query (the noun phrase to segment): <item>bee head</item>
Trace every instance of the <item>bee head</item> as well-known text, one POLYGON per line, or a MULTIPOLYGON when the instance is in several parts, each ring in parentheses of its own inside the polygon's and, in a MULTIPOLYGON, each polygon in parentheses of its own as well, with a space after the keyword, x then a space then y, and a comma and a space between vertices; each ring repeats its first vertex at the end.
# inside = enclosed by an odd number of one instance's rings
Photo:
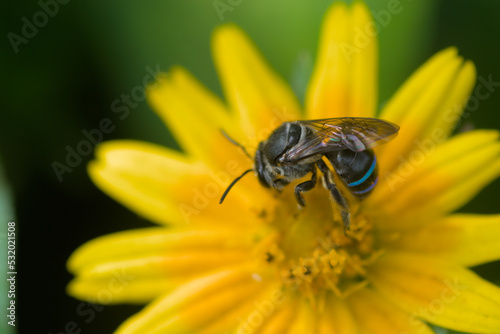
POLYGON ((263 150, 264 142, 260 142, 258 149, 255 154, 255 161, 254 168, 257 174, 259 181, 260 182, 262 186, 269 188, 271 185, 272 177, 268 169, 266 169, 266 165, 268 165, 267 159, 263 155, 263 150))
MULTIPOLYGON (((276 129, 264 143, 262 146, 262 154, 265 156, 263 160, 267 160, 270 164, 274 165, 278 165, 280 157, 298 143, 301 135, 301 127, 296 123, 286 122, 276 129)), ((259 152, 261 147, 259 144, 259 152)))
MULTIPOLYGON (((262 186, 269 188, 275 186, 275 180, 281 168, 279 167, 280 163, 279 159, 282 155, 293 147, 299 142, 301 135, 301 126, 294 122, 285 122, 274 131, 267 140, 260 142, 254 158, 254 168, 247 170, 240 176, 235 179, 228 187, 220 199, 221 204, 230 190, 244 175, 251 171, 255 171, 262 186)), ((250 156, 244 147, 232 139, 222 130, 222 134, 232 143, 241 148, 247 156, 250 156)))

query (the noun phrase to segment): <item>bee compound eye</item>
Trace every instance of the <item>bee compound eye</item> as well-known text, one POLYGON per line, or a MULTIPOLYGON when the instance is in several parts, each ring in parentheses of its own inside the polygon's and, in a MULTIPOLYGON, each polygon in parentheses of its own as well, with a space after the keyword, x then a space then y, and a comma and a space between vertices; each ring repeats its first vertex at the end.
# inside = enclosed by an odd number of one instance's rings
POLYGON ((275 163, 280 156, 284 153, 287 147, 288 136, 287 135, 287 128, 286 124, 283 124, 273 132, 266 142, 263 148, 263 153, 266 157, 268 161, 275 163))
POLYGON ((291 122, 288 131, 288 137, 286 150, 290 149, 298 143, 300 139, 301 133, 301 128, 298 124, 292 123, 291 122))

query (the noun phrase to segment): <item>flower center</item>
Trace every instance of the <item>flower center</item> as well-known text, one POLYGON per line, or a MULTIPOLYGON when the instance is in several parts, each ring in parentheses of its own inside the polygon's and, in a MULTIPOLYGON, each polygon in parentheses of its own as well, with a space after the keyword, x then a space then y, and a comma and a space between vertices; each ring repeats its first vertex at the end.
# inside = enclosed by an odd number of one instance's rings
POLYGON ((376 250, 374 237, 372 233, 372 221, 367 215, 363 213, 358 202, 350 198, 351 224, 350 230, 345 231, 339 214, 324 189, 318 187, 306 195, 306 207, 298 211, 295 202, 284 193, 283 206, 276 208, 271 224, 275 232, 270 235, 261 249, 265 263, 274 266, 276 274, 282 281, 284 286, 293 291, 300 291, 304 296, 313 300, 327 291, 331 291, 342 298, 364 287, 368 284, 365 267, 375 261, 382 252, 376 250))

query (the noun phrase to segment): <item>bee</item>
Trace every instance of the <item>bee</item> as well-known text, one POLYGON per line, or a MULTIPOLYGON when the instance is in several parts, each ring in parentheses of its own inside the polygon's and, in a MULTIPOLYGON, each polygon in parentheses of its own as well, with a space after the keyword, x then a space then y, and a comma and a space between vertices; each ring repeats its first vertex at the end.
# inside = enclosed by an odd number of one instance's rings
MULTIPOLYGON (((296 185, 294 189, 297 203, 301 207, 305 207, 304 193, 314 188, 317 183, 317 169, 321 170, 323 185, 329 192, 332 199, 338 204, 345 230, 349 230, 350 222, 350 212, 347 201, 336 185, 332 172, 323 159, 324 156, 331 164, 335 172, 345 187, 355 198, 362 199, 368 196, 378 183, 378 170, 376 157, 372 149, 393 139, 398 134, 399 126, 393 123, 380 119, 356 117, 342 117, 325 119, 285 122, 273 131, 267 140, 260 142, 254 157, 254 165, 252 169, 247 170, 230 184, 222 196, 220 201, 221 205, 230 190, 244 175, 251 171, 255 172, 262 186, 280 191, 291 182, 304 177, 310 173, 310 179, 296 185)), ((234 144, 242 148, 246 154, 250 156, 243 146, 231 139, 223 132, 226 137, 234 144)))

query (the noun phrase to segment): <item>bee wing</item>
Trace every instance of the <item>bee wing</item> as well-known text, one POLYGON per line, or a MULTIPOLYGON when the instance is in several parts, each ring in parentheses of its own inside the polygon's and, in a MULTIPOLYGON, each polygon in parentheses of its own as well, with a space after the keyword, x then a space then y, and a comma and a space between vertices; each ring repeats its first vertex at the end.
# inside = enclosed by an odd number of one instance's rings
POLYGON ((383 120, 373 118, 349 117, 343 117, 341 118, 336 118, 302 121, 297 122, 308 127, 311 131, 308 138, 304 139, 303 144, 297 146, 285 153, 281 160, 284 163, 293 163, 316 154, 320 154, 347 149, 357 152, 366 150, 388 142, 396 136, 399 130, 399 126, 393 123, 383 120))

